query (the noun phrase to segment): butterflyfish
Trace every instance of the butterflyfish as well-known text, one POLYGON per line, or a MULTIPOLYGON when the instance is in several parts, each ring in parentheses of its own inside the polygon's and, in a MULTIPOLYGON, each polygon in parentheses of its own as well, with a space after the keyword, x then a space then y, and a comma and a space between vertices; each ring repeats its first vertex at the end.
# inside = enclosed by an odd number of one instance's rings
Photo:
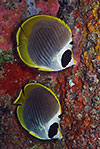
POLYGON ((60 120, 59 116, 61 115, 61 106, 59 101, 55 94, 48 88, 45 86, 41 84, 37 83, 29 83, 22 89, 21 90, 18 97, 15 101, 15 102, 13 103, 18 105, 16 111, 18 119, 23 128, 27 130, 30 134, 39 139, 44 140, 58 139, 62 139, 62 135, 60 125, 60 120))
POLYGON ((33 16, 25 21, 19 28, 16 36, 17 44, 17 50, 20 57, 24 63, 31 67, 38 68, 39 70, 46 71, 59 71, 76 64, 76 61, 74 57, 73 56, 72 48, 73 44, 72 38, 72 34, 71 30, 67 24, 59 18, 47 15, 35 15, 37 16, 33 16))

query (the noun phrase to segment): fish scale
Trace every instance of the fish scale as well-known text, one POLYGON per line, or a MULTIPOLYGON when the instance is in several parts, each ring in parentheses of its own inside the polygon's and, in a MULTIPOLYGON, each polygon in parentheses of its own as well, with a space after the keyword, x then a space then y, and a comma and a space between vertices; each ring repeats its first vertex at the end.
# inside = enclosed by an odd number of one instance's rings
MULTIPOLYGON (((37 47, 37 50, 34 49, 34 52, 37 53, 38 56, 40 57, 41 56, 41 54, 39 54, 40 53, 40 51, 42 51, 42 48, 41 47, 42 47, 42 43, 41 43, 41 40, 38 41, 38 40, 36 40, 37 38, 35 39, 36 41, 35 43, 34 46, 36 46, 37 47), (38 46, 36 46, 36 42, 38 46), (41 49, 41 50, 38 50, 38 49, 41 49), (37 42, 38 42, 38 43, 37 42), (39 48, 38 48, 39 47, 39 48)), ((46 62, 48 59, 44 55, 42 55, 43 56, 45 57, 44 61, 45 61, 45 63, 44 64, 48 62, 46 62), (46 60, 45 60, 46 59, 46 60)), ((41 63, 41 58, 38 58, 38 64, 40 60, 40 63, 41 63)), ((38 32, 36 36, 38 35, 38 36, 40 36, 40 38, 41 38, 40 34, 38 32), (38 34, 39 34, 39 35, 38 34)))
MULTIPOLYGON (((40 51, 40 56, 43 56, 45 61, 45 65, 49 65, 50 62, 49 61, 50 56, 49 53, 47 53, 45 49, 46 49, 45 41, 43 40, 42 40, 43 41, 39 40, 41 50, 38 50, 39 53, 40 51), (43 45, 44 45, 44 46, 43 47, 43 45), (41 47, 42 47, 42 48, 41 49, 41 47), (44 54, 43 55, 43 53, 44 53, 44 54)), ((42 37, 41 36, 41 34, 39 34, 41 40, 42 37)), ((42 62, 41 61, 41 63, 42 63, 42 62)))

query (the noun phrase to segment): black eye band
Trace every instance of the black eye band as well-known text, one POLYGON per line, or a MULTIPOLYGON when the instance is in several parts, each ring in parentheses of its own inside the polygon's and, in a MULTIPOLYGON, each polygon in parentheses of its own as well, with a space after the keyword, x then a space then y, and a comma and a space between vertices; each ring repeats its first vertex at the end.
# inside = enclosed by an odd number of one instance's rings
POLYGON ((66 67, 71 60, 72 52, 70 50, 66 50, 63 54, 61 60, 62 67, 66 67))
POLYGON ((50 126, 48 134, 49 138, 53 138, 57 133, 58 129, 58 123, 54 123, 50 126))

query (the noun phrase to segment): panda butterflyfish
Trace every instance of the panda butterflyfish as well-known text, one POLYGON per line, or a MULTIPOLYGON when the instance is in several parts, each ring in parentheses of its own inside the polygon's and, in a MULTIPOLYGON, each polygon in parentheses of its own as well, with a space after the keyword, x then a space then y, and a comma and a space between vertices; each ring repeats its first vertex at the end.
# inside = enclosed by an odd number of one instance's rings
POLYGON ((60 120, 59 116, 61 115, 61 106, 59 101, 55 94, 48 88, 38 83, 28 83, 24 88, 23 90, 22 88, 18 97, 15 101, 14 104, 18 104, 17 109, 16 111, 18 119, 23 128, 27 130, 30 134, 39 139, 43 140, 58 139, 62 139, 62 135, 61 131, 60 124, 59 125, 60 120))
POLYGON ((59 71, 76 64, 76 60, 73 58, 72 47, 72 34, 71 30, 67 24, 59 18, 47 15, 36 15, 26 20, 19 28, 16 36, 17 44, 17 50, 20 57, 24 63, 31 67, 38 68, 39 70, 46 71, 59 71))

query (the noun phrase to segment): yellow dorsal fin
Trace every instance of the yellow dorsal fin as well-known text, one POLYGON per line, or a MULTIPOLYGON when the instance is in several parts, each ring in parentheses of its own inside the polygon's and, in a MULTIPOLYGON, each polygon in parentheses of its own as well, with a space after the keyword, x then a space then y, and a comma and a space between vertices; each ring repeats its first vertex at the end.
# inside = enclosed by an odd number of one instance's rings
POLYGON ((18 97, 17 98, 14 102, 14 104, 21 104, 21 106, 24 102, 25 104, 26 98, 25 100, 25 95, 23 94, 23 90, 21 88, 21 90, 18 97))

